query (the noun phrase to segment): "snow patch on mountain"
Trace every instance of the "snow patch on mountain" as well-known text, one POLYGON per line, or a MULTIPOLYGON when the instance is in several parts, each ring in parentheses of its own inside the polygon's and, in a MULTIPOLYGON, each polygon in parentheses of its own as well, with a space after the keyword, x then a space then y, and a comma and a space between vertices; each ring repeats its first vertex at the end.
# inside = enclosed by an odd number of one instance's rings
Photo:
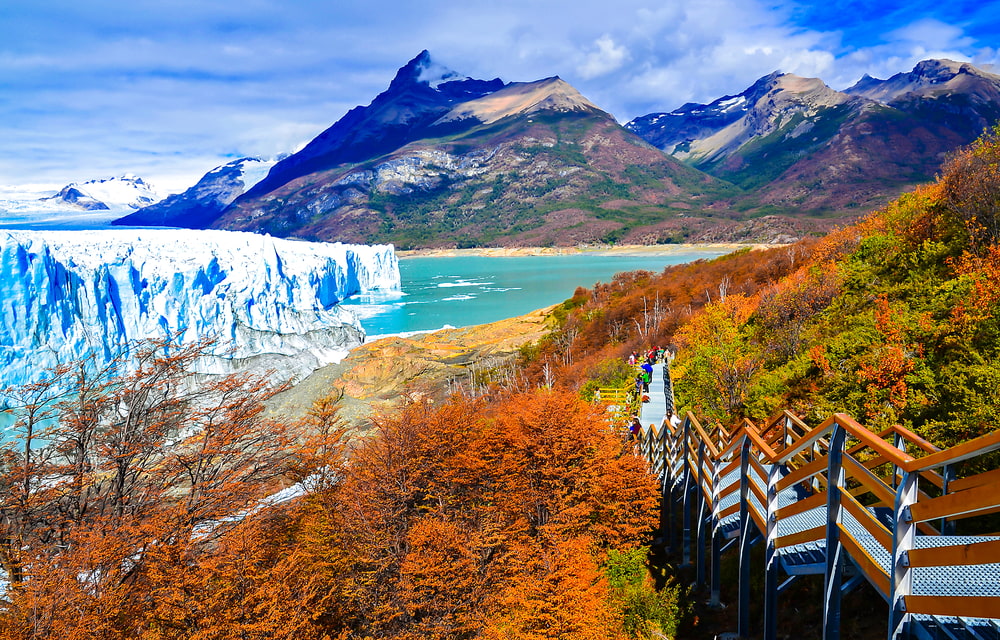
POLYGON ((143 179, 132 174, 125 174, 117 177, 95 179, 80 183, 71 183, 61 188, 44 185, 0 186, 0 228, 62 229, 67 228, 99 228, 107 226, 111 221, 135 210, 159 201, 160 197, 155 188, 143 179))
POLYGON ((202 373, 223 373, 247 369, 276 371, 278 378, 300 378, 321 366, 338 361, 348 350, 363 343, 364 335, 356 316, 337 304, 352 294, 400 288, 398 265, 392 245, 364 246, 282 240, 256 234, 219 231, 136 230, 0 232, 0 371, 4 371, 1 387, 32 382, 54 364, 88 357, 96 366, 112 361, 132 341, 152 338, 173 339, 188 343, 207 338, 218 341, 214 357, 202 363, 202 373))
POLYGON ((244 157, 214 168, 207 173, 193 186, 181 193, 172 195, 115 221, 115 225, 142 226, 175 226, 195 228, 204 228, 210 225, 230 203, 266 177, 279 158, 267 159, 256 157, 244 157))

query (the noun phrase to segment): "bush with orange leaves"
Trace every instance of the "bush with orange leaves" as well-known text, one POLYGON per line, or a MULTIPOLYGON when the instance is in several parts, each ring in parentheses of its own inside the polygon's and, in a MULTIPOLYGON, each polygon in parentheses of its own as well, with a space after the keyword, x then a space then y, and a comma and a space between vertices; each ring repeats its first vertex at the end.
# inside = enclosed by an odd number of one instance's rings
POLYGON ((620 637, 620 613, 599 567, 608 549, 638 547, 656 521, 657 488, 640 459, 627 452, 599 409, 572 396, 541 390, 490 402, 455 398, 446 405, 412 404, 398 416, 377 419, 378 435, 355 450, 343 481, 312 498, 322 506, 331 532, 355 560, 338 590, 348 595, 353 618, 338 630, 354 637, 408 638, 439 637, 548 638, 620 637))

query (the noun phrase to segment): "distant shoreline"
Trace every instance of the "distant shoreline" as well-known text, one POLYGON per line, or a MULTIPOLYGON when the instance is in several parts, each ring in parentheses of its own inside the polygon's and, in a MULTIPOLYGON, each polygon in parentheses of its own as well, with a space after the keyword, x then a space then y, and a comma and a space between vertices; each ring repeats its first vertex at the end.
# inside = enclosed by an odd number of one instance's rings
POLYGON ((727 253, 748 247, 753 250, 783 246, 774 244, 736 243, 697 243, 689 244, 635 245, 556 247, 490 247, 459 249, 433 249, 399 250, 395 252, 398 258, 423 257, 512 257, 535 256, 577 255, 612 256, 630 256, 673 255, 695 251, 713 251, 722 250, 727 253))

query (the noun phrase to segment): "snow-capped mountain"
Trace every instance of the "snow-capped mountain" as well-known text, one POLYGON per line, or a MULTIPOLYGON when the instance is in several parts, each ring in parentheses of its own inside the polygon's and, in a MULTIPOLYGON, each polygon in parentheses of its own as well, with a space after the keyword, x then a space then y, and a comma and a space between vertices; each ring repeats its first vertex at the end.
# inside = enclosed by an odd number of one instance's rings
POLYGON ((670 113, 654 113, 634 119, 625 126, 673 157, 746 190, 756 206, 789 213, 860 213, 879 206, 918 183, 932 179, 946 154, 978 137, 986 127, 1000 119, 1000 77, 965 63, 943 60, 925 60, 911 70, 883 81, 866 76, 846 91, 836 91, 817 79, 777 73, 766 76, 738 96, 728 96, 704 105, 686 105, 670 113))
POLYGON ((885 104, 892 104, 907 95, 914 97, 931 98, 957 94, 971 94, 975 96, 974 103, 997 102, 1000 97, 1000 76, 975 67, 970 64, 944 59, 932 59, 920 62, 909 72, 895 74, 887 80, 876 79, 866 74, 853 86, 845 90, 847 94, 864 97, 885 104))
POLYGON ((96 228, 107 226, 111 221, 135 210, 158 201, 160 197, 153 186, 139 177, 129 174, 121 176, 68 184, 60 189, 55 189, 42 185, 30 185, 18 187, 0 187, 0 228, 22 228, 45 229, 70 228, 96 228))
POLYGON ((473 246, 487 243, 568 245, 625 238, 629 232, 644 238, 672 237, 675 232, 649 227, 651 209, 663 211, 664 222, 676 211, 688 215, 704 206, 705 198, 676 190, 676 183, 704 186, 716 182, 664 155, 624 128, 558 76, 518 83, 470 79, 439 64, 425 50, 398 70, 388 87, 367 106, 356 107, 295 154, 276 164, 265 179, 232 202, 210 226, 313 239, 388 242, 408 248, 424 246, 473 246))
POLYGON ((804 122, 809 122, 827 109, 851 102, 851 97, 832 89, 816 78, 806 78, 790 74, 776 72, 760 79, 745 91, 735 96, 725 96, 707 104, 686 104, 673 112, 648 114, 631 121, 624 126, 671 155, 699 166, 710 164, 736 151, 750 140, 767 136, 794 119, 804 122))
POLYGON ((450 111, 455 104, 482 97, 503 88, 505 84, 498 78, 488 81, 469 79, 440 65, 425 50, 399 70, 387 89, 376 97, 370 105, 355 107, 301 150, 278 163, 264 180, 248 191, 248 197, 265 194, 300 177, 341 164, 363 162, 395 150, 409 142, 422 138, 438 119, 450 111))
POLYGON ((148 226, 178 226, 190 228, 204 228, 211 224, 231 202, 262 180, 278 160, 248 157, 238 159, 213 169, 203 176, 197 184, 179 194, 171 195, 160 201, 114 221, 115 225, 148 226))
POLYGON ((156 193, 155 188, 141 178, 131 174, 125 174, 118 177, 91 180, 86 182, 69 184, 58 193, 44 200, 57 200, 89 210, 104 209, 108 210, 137 209, 150 205, 160 200, 160 196, 156 193))
POLYGON ((48 366, 88 357, 97 365, 111 361, 132 339, 178 337, 185 343, 207 338, 218 340, 217 358, 205 364, 204 373, 221 373, 250 367, 260 371, 275 369, 281 377, 297 378, 338 359, 363 340, 363 332, 355 316, 337 304, 354 293, 400 288, 398 266, 393 247, 296 242, 261 235, 219 231, 151 230, 117 230, 87 231, 0 231, 0 388, 36 380, 48 366))

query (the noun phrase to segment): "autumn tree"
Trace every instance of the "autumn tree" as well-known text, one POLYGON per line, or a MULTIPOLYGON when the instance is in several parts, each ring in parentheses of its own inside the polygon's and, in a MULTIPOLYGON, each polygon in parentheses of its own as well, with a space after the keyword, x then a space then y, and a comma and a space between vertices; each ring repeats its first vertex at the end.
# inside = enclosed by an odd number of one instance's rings
POLYGON ((729 295, 723 300, 705 306, 701 313, 692 317, 675 336, 680 347, 674 368, 678 389, 684 402, 701 409, 707 417, 728 423, 743 415, 744 406, 754 377, 760 370, 764 360, 760 346, 752 341, 747 322, 756 309, 757 299, 739 295, 729 295))
POLYGON ((942 203, 946 210, 963 223, 969 234, 972 246, 977 251, 1000 241, 1000 125, 995 125, 972 144, 957 151, 943 167, 942 185, 943 189, 942 203))
POLYGON ((188 567, 261 507, 264 498, 290 480, 306 439, 298 437, 290 425, 263 418, 263 403, 278 390, 259 377, 235 375, 196 379, 189 373, 196 362, 210 352, 211 345, 204 343, 185 347, 164 343, 134 344, 126 357, 97 372, 83 362, 56 368, 44 381, 6 392, 15 419, 12 438, 0 445, 0 483, 12 489, 0 504, 0 524, 5 542, 2 559, 10 584, 0 619, 5 637, 124 637, 150 601, 149 576, 172 563, 176 568, 188 567))

